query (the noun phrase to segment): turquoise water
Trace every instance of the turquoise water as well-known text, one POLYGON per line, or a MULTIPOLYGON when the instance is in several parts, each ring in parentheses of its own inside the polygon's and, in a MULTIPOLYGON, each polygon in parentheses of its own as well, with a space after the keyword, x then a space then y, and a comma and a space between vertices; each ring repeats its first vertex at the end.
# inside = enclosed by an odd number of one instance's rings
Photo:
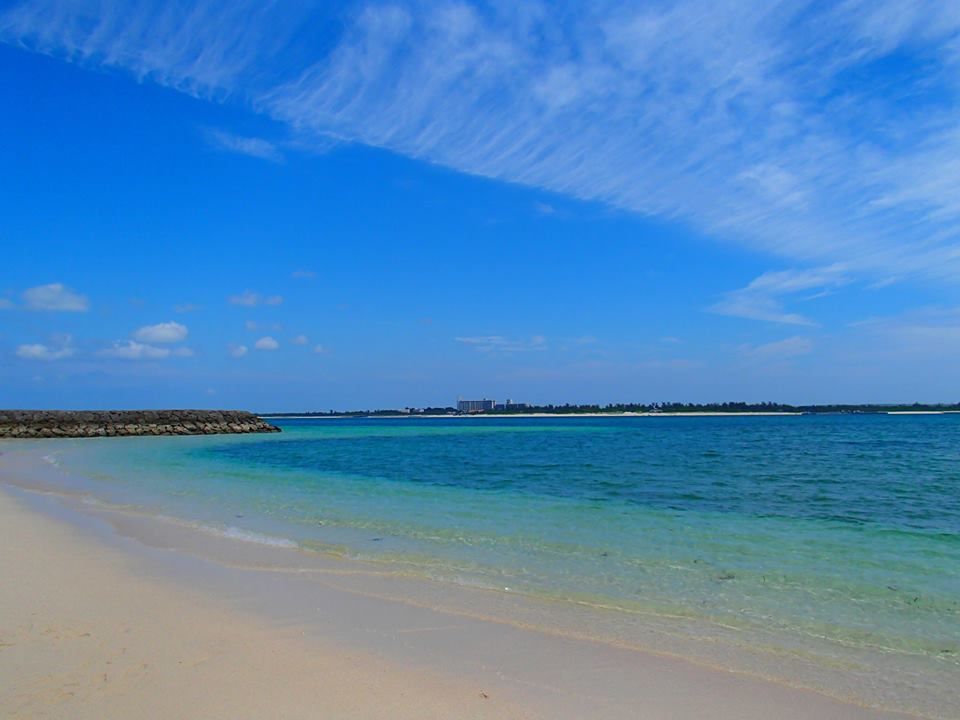
POLYGON ((781 638, 784 646, 812 648, 834 659, 849 651, 924 661, 947 673, 960 671, 960 416, 868 416, 526 419, 288 420, 279 435, 77 441, 56 454, 61 465, 84 477, 84 489, 98 497, 205 524, 232 534, 392 562, 432 578, 674 617, 687 617, 781 638))

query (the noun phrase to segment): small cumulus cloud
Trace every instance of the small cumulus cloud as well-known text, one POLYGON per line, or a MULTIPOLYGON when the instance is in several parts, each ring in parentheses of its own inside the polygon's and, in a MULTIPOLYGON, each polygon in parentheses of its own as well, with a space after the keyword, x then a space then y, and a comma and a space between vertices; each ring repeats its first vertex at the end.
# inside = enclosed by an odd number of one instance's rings
POLYGON ((257 340, 253 347, 258 350, 273 351, 277 350, 280 346, 278 342, 272 337, 266 336, 257 340))
POLYGON ((283 300, 282 296, 277 295, 267 296, 246 289, 244 292, 229 297, 228 299, 231 304, 251 307, 261 305, 269 305, 274 306, 282 304, 283 300))
POLYGON ((52 283, 31 288, 23 292, 22 296, 27 308, 31 310, 44 311, 79 312, 86 312, 89 308, 89 301, 87 297, 74 291, 61 283, 52 283))
POLYGON ((144 326, 138 329, 133 336, 136 340, 145 343, 165 344, 182 342, 188 336, 188 329, 185 325, 175 322, 166 322, 153 325, 144 326))
POLYGON ((302 334, 297 336, 292 340, 293 344, 298 345, 306 345, 310 342, 307 336, 302 334))
POLYGON ((258 328, 258 323, 255 321, 249 320, 245 322, 245 328, 249 331, 256 331, 258 328))
POLYGON ((283 156, 275 144, 261 138, 242 136, 219 130, 214 130, 209 133, 210 140, 215 147, 227 151, 274 162, 279 162, 283 160, 283 156))
POLYGON ((248 354, 248 349, 246 345, 231 345, 229 349, 231 356, 235 358, 239 358, 244 356, 248 354))
POLYGON ((317 354, 326 354, 328 351, 325 346, 321 344, 317 344, 312 351, 317 354))
POLYGON ((541 351, 547 349, 546 338, 540 335, 533 336, 528 340, 511 339, 497 335, 488 336, 473 336, 455 337, 456 342, 472 347, 479 352, 500 352, 507 353, 531 351, 541 351))
POLYGON ((138 360, 161 359, 169 357, 173 352, 168 348, 159 348, 151 345, 138 342, 131 340, 126 341, 115 341, 111 347, 100 351, 98 354, 104 357, 129 360, 138 360))
POLYGON ((74 354, 74 350, 71 345, 71 340, 70 336, 65 336, 59 344, 59 347, 53 347, 42 344, 23 344, 18 346, 16 350, 16 354, 20 359, 32 360, 51 361, 63 359, 70 357, 74 354))

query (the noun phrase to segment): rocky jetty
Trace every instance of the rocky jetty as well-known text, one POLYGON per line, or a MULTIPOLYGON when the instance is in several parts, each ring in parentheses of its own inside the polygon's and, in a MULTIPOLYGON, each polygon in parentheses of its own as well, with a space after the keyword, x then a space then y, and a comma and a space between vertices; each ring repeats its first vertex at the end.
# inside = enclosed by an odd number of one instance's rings
POLYGON ((279 432, 279 428, 269 424, 252 413, 241 411, 179 410, 109 411, 54 411, 0 410, 0 438, 104 437, 109 436, 176 435, 192 435, 279 432))

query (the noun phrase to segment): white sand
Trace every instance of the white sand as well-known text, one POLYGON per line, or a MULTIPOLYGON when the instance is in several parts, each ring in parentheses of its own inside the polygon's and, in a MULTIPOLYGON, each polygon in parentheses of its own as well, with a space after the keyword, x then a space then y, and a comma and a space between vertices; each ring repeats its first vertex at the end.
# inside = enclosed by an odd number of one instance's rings
MULTIPOLYGON (((177 578, 155 556, 186 560, 181 550, 134 552, 125 548, 137 541, 108 542, 93 532, 48 516, 0 489, 0 713, 9 718, 164 718, 392 718, 617 718, 746 720, 752 718, 848 720, 897 717, 753 677, 715 670, 677 659, 558 636, 406 604, 283 573, 223 568, 227 581, 200 582, 188 572, 177 578), (239 609, 245 596, 267 597, 272 607, 288 603, 315 611, 315 623, 239 609)), ((215 576, 220 566, 193 559, 215 576)))
POLYGON ((143 577, 120 550, 99 544, 71 528, 26 510, 5 494, 0 494, 0 695, 0 716, 12 718, 128 719, 239 718, 509 718, 534 717, 500 698, 481 696, 484 689, 410 670, 357 651, 318 647, 305 641, 297 628, 278 628, 260 619, 223 608, 212 599, 177 586, 143 577))

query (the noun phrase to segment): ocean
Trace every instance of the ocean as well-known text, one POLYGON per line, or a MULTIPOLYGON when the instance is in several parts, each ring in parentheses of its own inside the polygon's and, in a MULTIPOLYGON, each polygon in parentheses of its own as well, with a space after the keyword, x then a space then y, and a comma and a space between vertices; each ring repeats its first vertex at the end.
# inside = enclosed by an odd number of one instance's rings
POLYGON ((726 664, 738 653, 752 657, 741 669, 813 686, 863 702, 947 718, 960 700, 960 416, 839 415, 767 417, 456 418, 280 420, 283 434, 271 435, 104 439, 50 442, 43 446, 48 462, 61 470, 63 487, 102 503, 192 524, 227 537, 398 568, 408 576, 544 602, 544 618, 556 610, 578 634, 644 646, 645 630, 668 626, 673 640, 656 648, 726 664))

